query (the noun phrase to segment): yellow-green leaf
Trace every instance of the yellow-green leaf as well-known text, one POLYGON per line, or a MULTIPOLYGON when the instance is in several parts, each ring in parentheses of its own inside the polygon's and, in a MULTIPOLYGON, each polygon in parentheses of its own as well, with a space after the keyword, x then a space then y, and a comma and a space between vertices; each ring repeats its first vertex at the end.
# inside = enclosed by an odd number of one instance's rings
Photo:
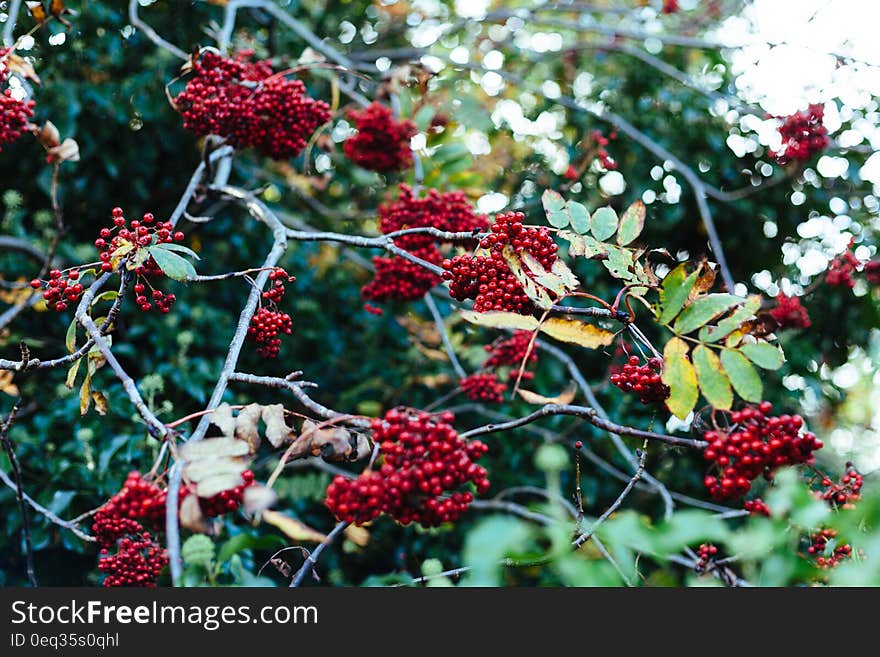
POLYGON ((731 349, 724 349, 721 354, 720 360, 734 389, 740 397, 747 401, 760 403, 763 389, 761 380, 757 372, 745 356, 738 351, 731 349))
POLYGON ((533 330, 538 328, 539 324, 538 320, 531 316, 510 312, 495 311, 487 312, 461 311, 461 315, 464 320, 470 323, 491 328, 521 330, 533 330))
POLYGON ((577 320, 553 317, 540 324, 540 330, 556 340, 576 344, 586 348, 593 349, 611 344, 615 334, 602 328, 577 320))
POLYGON ((77 321, 75 317, 68 327, 66 334, 65 340, 65 344, 67 349, 70 354, 74 353, 76 349, 75 343, 76 339, 76 335, 77 321))
POLYGON ((695 330, 731 308, 743 302, 744 298, 722 292, 721 294, 711 294, 696 300, 686 307, 678 317, 673 327, 674 331, 682 336, 695 330))
POLYGON ((638 238, 642 231, 645 223, 646 209, 644 203, 639 199, 632 204, 624 213, 620 220, 616 241, 619 245, 624 246, 638 238))
POLYGON ((688 344, 679 338, 672 338, 666 345, 664 349, 664 365, 662 379, 664 384, 670 388, 670 395, 665 404, 673 414, 680 419, 685 419, 693 409, 698 399, 698 386, 696 374, 693 366, 688 358, 688 344))
POLYGON ((600 241, 604 241, 611 237, 617 229, 618 225, 618 218, 616 213, 613 208, 606 206, 596 210, 591 217, 590 221, 591 231, 594 237, 600 241))
POLYGON ((771 370, 776 370, 780 368, 784 361, 784 356, 781 350, 777 347, 766 342, 759 342, 757 343, 748 343, 744 344, 740 347, 740 351, 753 363, 762 369, 771 370))
POLYGON ((502 254, 512 273, 530 300, 538 307, 546 310, 552 306, 553 302, 545 288, 539 284, 525 272, 520 259, 511 246, 508 245, 503 248, 502 254))
POLYGON ((718 356, 709 348, 703 345, 698 345, 691 354, 699 386, 705 398, 716 409, 730 409, 733 399, 730 383, 722 368, 718 356))
POLYGON ((569 201, 566 207, 570 220, 571 227, 578 233, 582 235, 586 234, 590 232, 590 217, 589 213, 584 205, 576 201, 569 201))
POLYGON ((262 514, 263 521, 276 527, 282 531, 286 536, 294 541, 303 541, 316 542, 320 543, 327 540, 327 536, 321 533, 298 520, 280 512, 274 511, 264 511, 262 514))
POLYGON ((542 202, 548 222, 555 228, 565 228, 569 222, 569 216, 565 209, 565 201, 559 193, 552 190, 546 190, 542 195, 542 202))
POLYGON ((748 297, 743 305, 737 309, 727 317, 718 322, 716 326, 704 326, 699 333, 699 340, 706 342, 716 342, 722 339, 735 330, 744 322, 752 316, 759 310, 762 299, 761 295, 753 295, 748 297))
POLYGON ((74 386, 77 373, 81 363, 83 359, 81 358, 75 361, 68 370, 65 384, 67 388, 72 390, 74 386))
POLYGON ((657 322, 663 325, 669 324, 682 310, 697 279, 696 271, 688 276, 686 272, 686 264, 682 263, 669 272, 663 280, 659 294, 661 311, 657 322))

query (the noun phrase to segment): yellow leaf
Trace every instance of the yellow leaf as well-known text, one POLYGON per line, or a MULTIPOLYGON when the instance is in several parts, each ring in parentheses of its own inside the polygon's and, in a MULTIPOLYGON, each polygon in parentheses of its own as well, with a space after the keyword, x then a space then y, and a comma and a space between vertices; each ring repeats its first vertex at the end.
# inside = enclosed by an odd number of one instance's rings
POLYGON ((102 416, 106 415, 108 408, 108 403, 105 395, 100 391, 92 391, 91 394, 92 400, 94 403, 96 412, 102 416))
POLYGON ((593 349, 611 344, 615 334, 610 331, 601 328, 578 320, 553 317, 548 319, 540 326, 540 330, 555 339, 565 342, 573 343, 586 348, 593 349))
POLYGON ((326 535, 287 515, 276 511, 267 510, 263 512, 262 517, 263 521, 276 527, 292 540, 297 541, 323 542, 328 539, 326 535))
POLYGON ((19 396, 19 389, 13 382, 14 374, 10 371, 0 371, 0 391, 8 395, 15 397, 19 396))
POLYGON ((525 330, 533 330, 538 327, 539 323, 537 319, 531 316, 510 312, 487 312, 461 311, 462 318, 470 323, 493 328, 525 330))
POLYGON ((361 526, 349 525, 344 530, 345 537, 360 547, 364 547, 369 543, 370 537, 369 531, 365 528, 361 526))
POLYGON ((531 391, 519 388, 517 392, 526 402, 533 404, 555 404, 566 405, 572 402, 576 393, 576 386, 572 383, 561 393, 554 397, 547 397, 531 391))

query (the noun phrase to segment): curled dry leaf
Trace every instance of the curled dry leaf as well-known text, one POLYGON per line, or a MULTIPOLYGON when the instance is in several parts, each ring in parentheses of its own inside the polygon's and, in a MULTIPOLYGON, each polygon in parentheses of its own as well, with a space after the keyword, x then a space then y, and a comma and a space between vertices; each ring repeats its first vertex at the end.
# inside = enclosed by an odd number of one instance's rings
POLYGON ((91 396, 97 413, 102 416, 106 415, 108 410, 108 403, 106 397, 102 391, 92 391, 91 396))
POLYGON ((247 469, 248 465, 247 461, 240 457, 235 457, 231 458, 204 459, 188 462, 184 467, 183 474, 189 481, 198 482, 205 480, 213 476, 228 475, 239 475, 247 469))
POLYGON ((17 386, 13 381, 14 377, 14 373, 11 371, 5 370, 7 371, 0 371, 0 392, 12 396, 17 397, 19 394, 19 390, 17 386))
POLYGON ((196 490, 199 497, 206 499, 223 492, 235 488, 245 482, 239 474, 231 473, 223 473, 225 474, 212 475, 200 481, 196 482, 196 490))
POLYGON ((25 4, 32 18, 38 23, 42 23, 46 21, 48 17, 48 15, 41 1, 26 1, 25 4))
POLYGON ((565 390, 555 397, 547 397, 531 391, 522 389, 518 389, 518 394, 527 402, 533 404, 556 404, 565 405, 569 404, 574 400, 576 393, 576 386, 572 382, 565 390))
POLYGON ((291 447, 289 458, 294 459, 306 456, 319 456, 329 461, 355 460, 366 457, 370 452, 369 440, 363 434, 354 434, 345 428, 332 426, 320 427, 310 420, 303 421, 300 435, 291 447))
POLYGON ((48 160, 51 162, 56 162, 60 163, 65 161, 78 162, 80 159, 79 147, 77 142, 71 138, 67 138, 59 145, 48 149, 48 160))
POLYGON ((61 142, 60 134, 56 126, 51 121, 47 121, 41 126, 33 126, 32 132, 39 143, 47 150, 59 146, 61 142))
POLYGON ((13 53, 9 53, 4 60, 6 68, 14 73, 39 85, 41 81, 32 65, 28 60, 13 53))
POLYGON ((235 420, 232 414, 232 410, 229 404, 224 402, 213 411, 210 422, 219 428, 223 436, 234 436, 235 430, 235 420))
POLYGON ((262 418, 266 426, 266 430, 265 435, 272 447, 277 448, 286 443, 292 442, 295 436, 288 425, 286 424, 283 405, 279 404, 267 405, 262 407, 262 418))
POLYGON ((193 532, 206 534, 211 533, 211 526, 203 514, 197 497, 193 495, 187 495, 181 502, 179 513, 179 521, 181 526, 193 532))
POLYGON ((245 488, 242 497, 243 507, 246 513, 253 515, 264 511, 272 506, 277 501, 278 495, 271 489, 262 485, 253 485, 245 488))
POLYGON ((251 453, 247 442, 228 436, 187 443, 180 448, 180 456, 184 463, 183 473, 187 481, 195 485, 198 496, 202 498, 209 498, 221 492, 237 487, 243 483, 241 474, 247 467, 247 456, 251 453))
POLYGON ((199 460, 225 457, 246 456, 249 452, 248 444, 233 437, 222 437, 220 438, 211 438, 195 442, 187 442, 180 448, 179 452, 182 459, 187 462, 199 460))
POLYGON ((322 542, 328 539, 326 535, 312 528, 300 521, 285 514, 275 511, 264 511, 262 515, 263 522, 273 525, 294 541, 299 541, 322 542))
POLYGON ((235 437, 240 440, 246 442, 249 446, 251 453, 255 453, 259 447, 261 442, 258 426, 259 421, 262 414, 262 408, 259 404, 253 403, 240 410, 235 422, 235 437))

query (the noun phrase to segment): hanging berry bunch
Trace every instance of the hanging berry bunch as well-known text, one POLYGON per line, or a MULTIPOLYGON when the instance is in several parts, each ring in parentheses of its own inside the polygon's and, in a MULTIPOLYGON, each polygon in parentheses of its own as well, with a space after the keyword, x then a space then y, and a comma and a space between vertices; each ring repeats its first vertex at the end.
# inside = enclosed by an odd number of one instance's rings
POLYGON ((596 146, 596 158, 601 166, 604 170, 612 171, 618 169, 618 164, 608 153, 607 147, 611 140, 616 139, 617 135, 616 131, 611 131, 607 137, 601 130, 592 130, 590 133, 590 139, 596 146))
POLYGON ((415 124, 408 120, 399 121, 394 117, 391 109, 377 102, 373 103, 362 110, 352 110, 348 115, 357 128, 357 134, 347 139, 343 145, 344 152, 351 160, 363 168, 379 172, 397 171, 409 168, 412 164, 412 154, 409 141, 417 132, 415 124))
POLYGON ((267 61, 250 62, 252 52, 244 50, 231 59, 212 52, 201 52, 192 65, 193 77, 174 101, 184 120, 184 128, 199 136, 216 135, 224 137, 235 148, 252 148, 262 155, 278 160, 290 159, 300 153, 316 129, 330 119, 330 108, 325 102, 309 97, 301 80, 289 80, 279 73, 275 73, 267 61))
MULTIPOLYGON (((485 345, 484 349, 490 354, 483 364, 484 369, 495 369, 509 366, 508 378, 512 380, 517 378, 520 366, 528 353, 527 364, 538 362, 538 355, 536 349, 528 349, 532 339, 532 332, 525 330, 517 330, 509 338, 497 340, 491 344, 485 345)), ((523 371, 522 380, 531 380, 534 376, 534 372, 523 371)))
MULTIPOLYGON (((432 227, 445 232, 478 232, 486 230, 488 223, 485 217, 474 213, 473 208, 462 192, 441 193, 431 188, 424 197, 416 196, 409 186, 401 185, 399 198, 394 202, 380 206, 379 228, 384 235, 405 229, 432 227)), ((407 302, 418 299, 440 282, 440 278, 423 267, 402 257, 395 255, 390 257, 374 257, 375 276, 373 280, 362 288, 362 296, 366 301, 381 302, 394 300, 407 302)), ((394 238, 395 244, 422 260, 438 266, 443 261, 440 249, 442 242, 430 235, 420 234, 411 234, 394 238)))
POLYGON ((295 281, 295 277, 291 276, 283 268, 274 268, 269 277, 272 286, 261 294, 261 306, 253 316, 247 331, 247 337, 258 345, 257 352, 260 357, 267 359, 275 358, 279 355, 281 346, 281 334, 291 335, 292 331, 292 320, 290 316, 278 309, 277 304, 283 297, 285 292, 285 283, 295 281), (263 301, 268 305, 262 305, 263 301))
POLYGON ((711 566, 716 559, 719 552, 718 547, 712 544, 701 544, 696 552, 698 558, 698 562, 694 567, 696 572, 700 574, 707 572, 711 569, 711 566))
POLYGON ((811 324, 809 316, 806 309, 801 303, 800 297, 786 295, 780 292, 776 298, 777 305, 769 311, 769 315, 775 320, 779 328, 809 328, 811 324))
POLYGON ((490 234, 481 239, 480 246, 488 251, 488 255, 460 255, 443 261, 444 278, 449 281, 450 295, 457 300, 474 299, 474 310, 478 312, 505 311, 527 314, 535 313, 535 306, 528 297, 508 265, 503 254, 504 247, 509 245, 516 254, 526 251, 538 261, 548 271, 556 259, 558 248, 546 227, 537 228, 524 226, 525 216, 521 211, 498 214, 490 229, 490 234))
POLYGON ((855 279, 854 274, 861 269, 862 264, 851 250, 852 242, 849 249, 834 258, 831 262, 825 275, 825 281, 827 285, 834 287, 840 286, 850 288, 855 286, 855 279))
POLYGON ((4 87, 8 77, 8 68, 5 61, 11 54, 11 48, 0 48, 0 152, 4 145, 17 140, 23 133, 27 131, 29 120, 33 115, 34 100, 25 101, 14 98, 11 89, 4 87))
POLYGON ((861 491, 863 484, 863 476, 853 467, 852 463, 847 463, 847 470, 838 482, 833 481, 830 477, 824 476, 820 479, 821 490, 816 491, 816 496, 836 507, 852 508, 855 502, 861 499, 861 491))
POLYGON ((761 515, 766 517, 770 517, 770 509, 761 498, 755 498, 755 499, 744 501, 744 509, 749 512, 750 515, 761 515))
POLYGON ((469 400, 490 403, 501 403, 503 400, 503 395, 507 388, 506 384, 498 380, 498 375, 494 373, 475 373, 463 378, 460 383, 460 387, 469 400))
POLYGON ((810 535, 807 550, 808 555, 814 558, 817 566, 823 569, 829 569, 835 567, 842 561, 852 556, 852 549, 851 545, 845 543, 841 544, 837 544, 831 549, 830 554, 826 554, 829 548, 828 543, 831 541, 835 541, 838 534, 837 530, 829 528, 824 528, 810 535))
POLYGON ((107 587, 131 586, 138 587, 155 587, 159 575, 168 563, 167 553, 144 526, 158 527, 165 519, 165 493, 154 484, 143 479, 139 472, 131 472, 121 490, 116 494, 96 512, 93 525, 93 531, 100 549, 98 568, 104 575, 103 585, 107 587))
POLYGON ((661 403, 670 396, 670 388, 662 383, 662 369, 663 363, 662 359, 655 357, 650 358, 645 364, 641 364, 641 359, 635 355, 631 355, 623 366, 616 372, 611 374, 609 382, 626 392, 631 392, 637 395, 641 403, 647 405, 661 403))
POLYGON ((706 432, 704 439, 709 443, 704 451, 704 458, 715 466, 717 473, 705 476, 704 483, 715 500, 739 498, 749 492, 753 480, 762 475, 769 480, 778 468, 798 464, 812 464, 815 459, 813 452, 822 448, 823 444, 810 432, 801 432, 803 421, 799 415, 769 416, 773 406, 767 401, 755 406, 749 406, 730 414, 731 427, 725 431, 719 430, 706 432))
POLYGON ((824 107, 820 104, 810 104, 807 110, 798 112, 786 117, 779 117, 782 121, 779 131, 782 138, 782 146, 780 150, 769 154, 780 164, 787 164, 792 161, 804 162, 827 147, 830 142, 827 129, 823 126, 824 107))
POLYGON ((394 409, 372 421, 373 439, 380 447, 383 463, 378 471, 366 470, 355 479, 337 476, 327 488, 325 503, 338 519, 362 525, 385 513, 402 524, 417 523, 424 527, 432 527, 457 520, 473 500, 473 492, 457 490, 472 483, 477 493, 485 493, 490 486, 485 469, 475 463, 488 449, 482 442, 463 440, 451 425, 455 417, 449 412, 436 416, 424 412, 394 409))

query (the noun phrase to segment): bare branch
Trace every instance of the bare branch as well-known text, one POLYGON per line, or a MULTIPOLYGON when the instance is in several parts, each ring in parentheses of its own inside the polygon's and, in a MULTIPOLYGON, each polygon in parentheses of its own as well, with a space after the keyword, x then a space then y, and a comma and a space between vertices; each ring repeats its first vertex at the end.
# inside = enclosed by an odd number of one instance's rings
POLYGON ((38 587, 34 568, 33 549, 30 532, 29 519, 25 502, 22 484, 21 469, 9 436, 9 432, 20 408, 21 400, 18 399, 0 428, 0 440, 12 468, 22 524, 22 536, 25 547, 26 565, 28 579, 32 587, 38 587))
POLYGON ((293 588, 300 586, 306 575, 313 571, 319 557, 325 548, 332 543, 339 534, 347 527, 349 523, 340 521, 327 536, 325 540, 316 547, 306 558, 304 563, 291 580, 290 587, 293 588))
POLYGON ((157 46, 169 52, 180 59, 186 60, 190 57, 182 50, 173 44, 163 38, 149 25, 140 18, 138 14, 138 9, 139 5, 138 0, 130 0, 128 8, 129 19, 134 26, 140 30, 157 46))
POLYGON ((449 358, 453 368, 459 378, 465 378, 467 374, 456 355, 450 340, 445 323, 434 300, 429 292, 424 297, 425 302, 429 309, 439 332, 446 352, 449 358))

